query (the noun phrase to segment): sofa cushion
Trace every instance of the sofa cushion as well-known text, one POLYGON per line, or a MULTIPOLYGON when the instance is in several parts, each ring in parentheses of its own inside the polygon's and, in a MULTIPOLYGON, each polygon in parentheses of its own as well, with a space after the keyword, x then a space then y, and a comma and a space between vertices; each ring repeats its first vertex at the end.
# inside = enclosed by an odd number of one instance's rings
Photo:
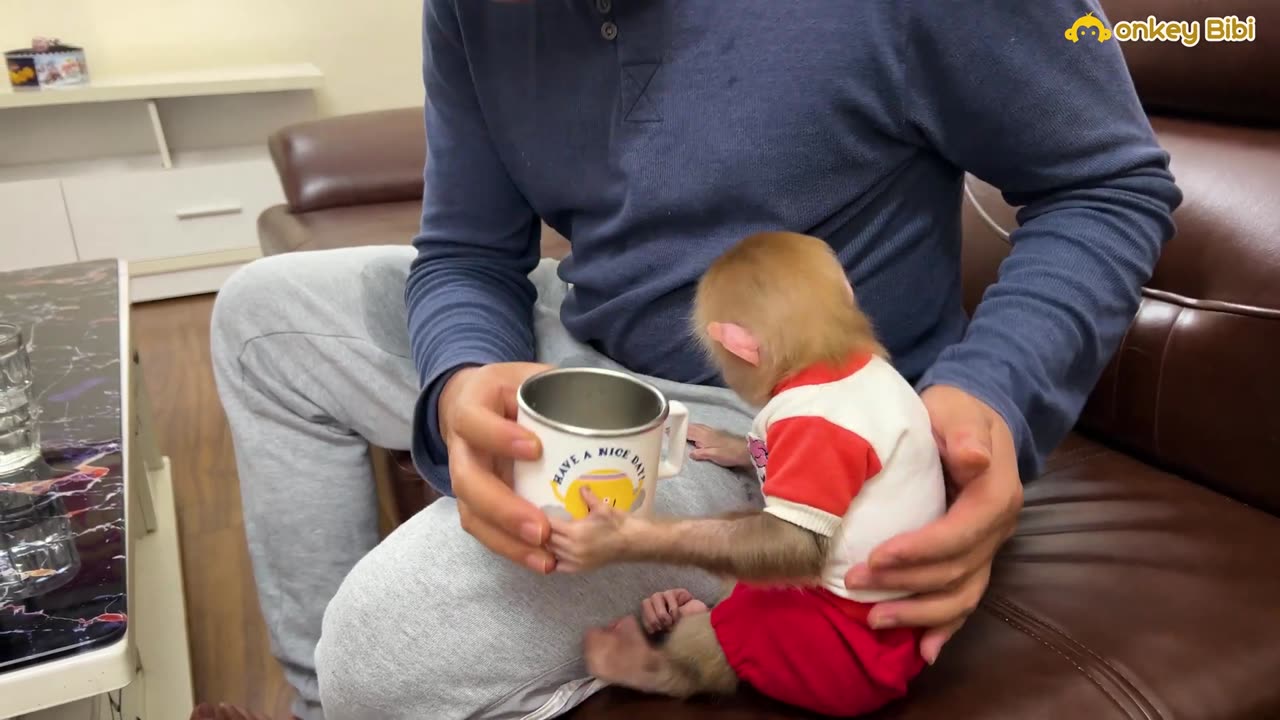
POLYGON ((353 206, 327 209, 295 214, 285 205, 273 206, 264 211, 258 218, 259 241, 264 256, 288 252, 331 249, 360 245, 409 244, 418 230, 421 202, 408 201, 353 206))
MULTIPOLYGON (((911 696, 876 716, 888 718, 1144 718, 1280 718, 1280 687, 1274 680, 1280 657, 1280 566, 1273 549, 1280 546, 1280 524, 1272 517, 1073 434, 1053 456, 1043 476, 1028 484, 1018 531, 998 557, 989 592, 976 613, 913 687, 911 696)), ((760 700, 751 693, 725 701, 676 702, 608 688, 568 716, 576 720, 608 720, 637 717, 776 720, 809 716, 760 700)))
MULTIPOLYGON (((402 201, 333 208, 300 213, 291 212, 287 205, 279 205, 268 208, 259 216, 258 223, 260 246, 264 255, 299 251, 322 250, 361 245, 399 245, 411 243, 420 225, 421 201, 402 201)), ((542 227, 541 252, 544 257, 563 258, 569 250, 569 243, 564 237, 544 223, 542 227)))

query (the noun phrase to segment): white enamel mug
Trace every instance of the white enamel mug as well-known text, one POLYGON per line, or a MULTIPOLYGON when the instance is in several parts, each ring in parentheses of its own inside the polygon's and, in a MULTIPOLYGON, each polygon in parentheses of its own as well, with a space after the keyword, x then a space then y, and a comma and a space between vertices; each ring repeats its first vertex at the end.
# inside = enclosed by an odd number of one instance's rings
POLYGON ((538 460, 514 462, 514 492, 554 516, 581 518, 588 512, 580 490, 585 487, 621 512, 651 514, 658 481, 678 474, 683 467, 688 426, 688 410, 681 402, 669 400, 653 385, 621 372, 592 368, 556 368, 530 376, 517 390, 517 422, 541 438, 542 454, 538 460), (664 456, 661 443, 668 438, 668 449, 664 456))

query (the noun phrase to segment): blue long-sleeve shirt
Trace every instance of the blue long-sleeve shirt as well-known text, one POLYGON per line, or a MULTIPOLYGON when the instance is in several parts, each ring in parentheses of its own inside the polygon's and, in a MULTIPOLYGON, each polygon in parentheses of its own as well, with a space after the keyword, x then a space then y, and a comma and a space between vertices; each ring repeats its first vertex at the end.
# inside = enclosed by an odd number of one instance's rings
POLYGON ((1135 93, 1116 40, 1068 42, 1063 33, 1082 14, 1106 17, 1094 0, 927 2, 923 0, 426 0, 424 18, 425 123, 428 143, 422 222, 406 293, 412 348, 421 383, 412 446, 416 465, 440 490, 452 492, 435 412, 439 390, 454 370, 467 365, 535 359, 530 312, 536 294, 527 276, 539 260, 539 217, 568 237, 573 245, 559 272, 573 286, 561 316, 571 334, 636 371, 685 382, 721 384, 684 330, 695 282, 714 258, 751 231, 782 229, 811 233, 831 242, 899 370, 922 389, 936 382, 958 386, 995 407, 1013 430, 1022 478, 1029 479, 1075 421, 1089 391, 1129 325, 1162 246, 1175 231, 1170 214, 1182 200, 1135 93), (963 170, 992 183, 1021 209, 1011 255, 971 320, 961 301, 960 208, 963 170))

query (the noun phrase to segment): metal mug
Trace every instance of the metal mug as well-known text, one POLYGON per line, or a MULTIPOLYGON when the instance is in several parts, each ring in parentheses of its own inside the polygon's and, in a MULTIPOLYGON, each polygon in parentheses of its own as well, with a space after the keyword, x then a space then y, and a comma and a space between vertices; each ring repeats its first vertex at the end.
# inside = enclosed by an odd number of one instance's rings
POLYGON ((668 399, 655 386, 622 372, 593 368, 555 368, 530 376, 517 390, 517 422, 539 437, 543 450, 539 459, 515 461, 513 485, 515 492, 550 514, 578 518, 586 517, 587 508, 580 489, 588 486, 597 497, 621 512, 651 514, 658 481, 677 475, 683 467, 688 427, 688 409, 680 402, 668 399), (662 453, 663 438, 668 440, 668 452, 662 453))

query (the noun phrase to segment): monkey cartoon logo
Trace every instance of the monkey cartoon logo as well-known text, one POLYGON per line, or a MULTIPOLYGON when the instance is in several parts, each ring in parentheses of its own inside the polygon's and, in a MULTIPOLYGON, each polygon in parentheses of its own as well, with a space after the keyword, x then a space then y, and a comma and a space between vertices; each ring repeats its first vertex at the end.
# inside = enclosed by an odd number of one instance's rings
POLYGON ((599 469, 582 474, 570 483, 567 489, 562 493, 560 484, 553 481, 551 485, 556 498, 561 502, 567 512, 575 519, 583 519, 589 512, 581 495, 582 486, 588 487, 598 497, 608 505, 628 511, 633 511, 639 508, 644 500, 645 492, 643 488, 637 488, 631 477, 625 472, 614 469, 599 469))
POLYGON ((762 439, 752 434, 748 434, 748 449, 759 480, 763 483, 765 479, 768 454, 767 445, 762 439))
POLYGON ((1107 28, 1099 18, 1094 17, 1092 11, 1077 19, 1065 32, 1065 38, 1074 43, 1078 42, 1081 37, 1096 37, 1098 43, 1104 42, 1112 37, 1112 31, 1107 28))
POLYGON ((613 507, 626 512, 632 512, 642 507, 645 500, 646 465, 641 458, 630 449, 616 446, 600 446, 581 450, 568 456, 557 466, 555 474, 550 483, 552 491, 560 506, 543 507, 544 511, 560 515, 567 513, 577 520, 586 517, 588 510, 581 496, 582 487, 587 487, 599 498, 613 507), (579 464, 606 459, 610 464, 602 468, 587 469, 579 464), (622 471, 618 467, 629 468, 622 471))

